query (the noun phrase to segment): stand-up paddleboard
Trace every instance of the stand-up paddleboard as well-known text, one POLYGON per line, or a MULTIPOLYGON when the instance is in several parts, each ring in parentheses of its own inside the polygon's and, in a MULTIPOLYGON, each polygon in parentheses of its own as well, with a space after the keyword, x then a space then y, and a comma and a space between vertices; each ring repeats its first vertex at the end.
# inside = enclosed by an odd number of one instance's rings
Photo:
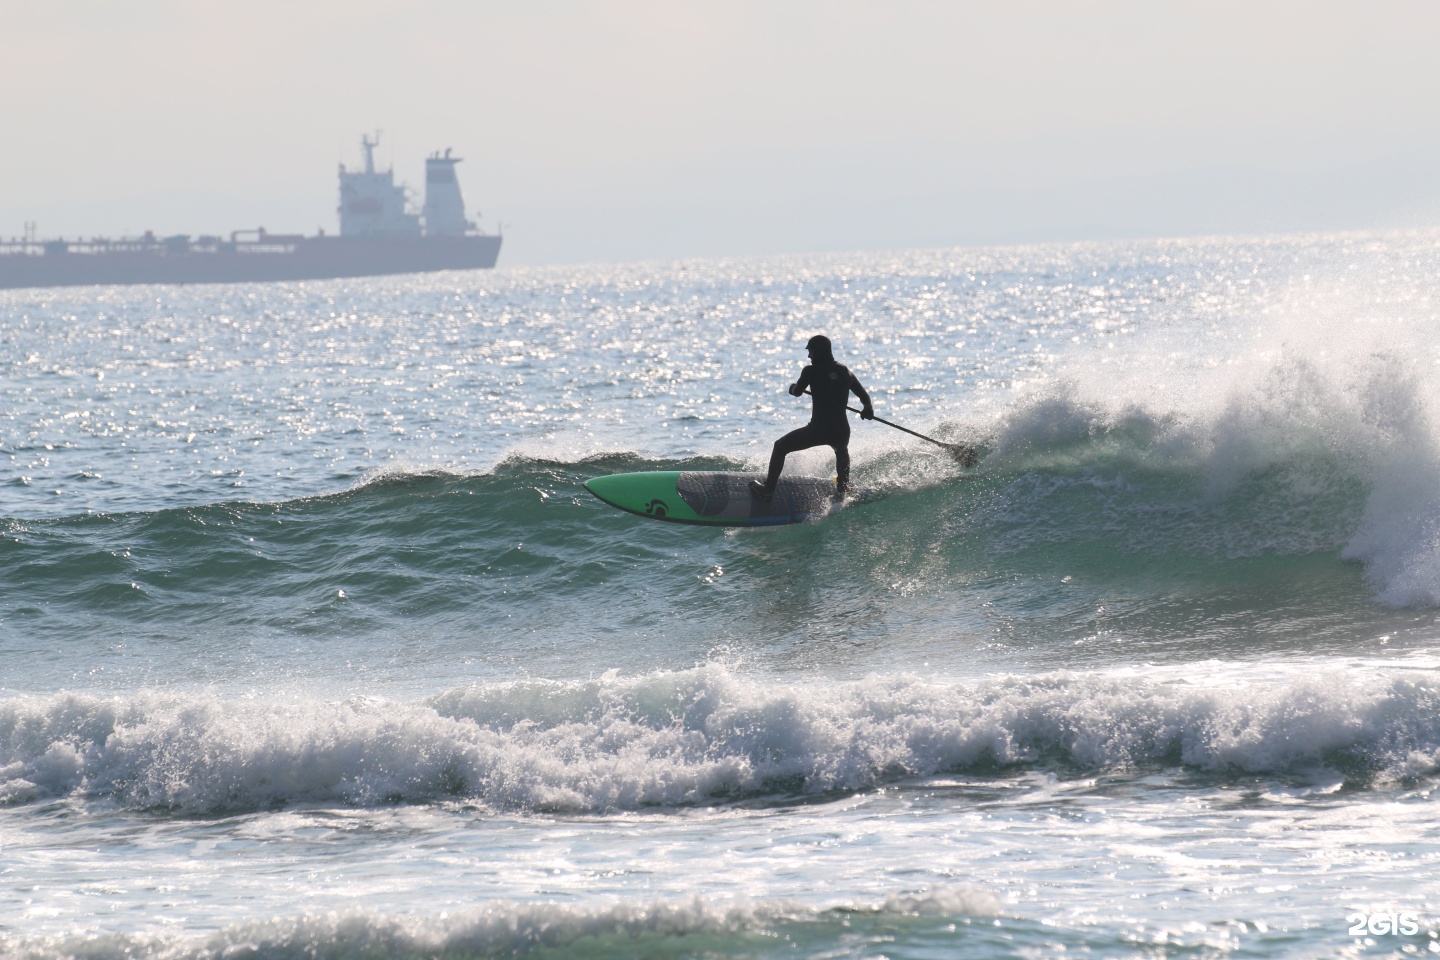
POLYGON ((834 499, 835 483, 830 480, 802 477, 782 477, 770 499, 753 496, 748 486, 752 480, 764 480, 761 474, 668 471, 618 474, 592 478, 584 486, 604 503, 638 515, 669 522, 717 526, 765 526, 797 523, 821 517, 845 505, 834 499))

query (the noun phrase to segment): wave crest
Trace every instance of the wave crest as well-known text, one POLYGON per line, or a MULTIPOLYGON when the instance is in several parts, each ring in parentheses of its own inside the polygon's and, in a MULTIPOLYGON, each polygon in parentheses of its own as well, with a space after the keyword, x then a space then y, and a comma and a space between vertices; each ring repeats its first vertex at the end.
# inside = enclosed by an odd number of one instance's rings
POLYGON ((1139 389, 1117 390, 1110 382, 1099 393, 1069 381, 1053 384, 1046 393, 1005 411, 993 428, 993 452, 981 472, 1007 481, 993 525, 1003 544, 1086 539, 1149 554, 1177 551, 1236 558, 1261 554, 1294 555, 1333 550, 1361 564, 1377 599, 1389 606, 1440 605, 1440 440, 1431 411, 1437 399, 1410 359, 1383 351, 1330 359, 1282 350, 1263 371, 1225 390, 1196 382, 1192 396, 1133 398, 1139 389))

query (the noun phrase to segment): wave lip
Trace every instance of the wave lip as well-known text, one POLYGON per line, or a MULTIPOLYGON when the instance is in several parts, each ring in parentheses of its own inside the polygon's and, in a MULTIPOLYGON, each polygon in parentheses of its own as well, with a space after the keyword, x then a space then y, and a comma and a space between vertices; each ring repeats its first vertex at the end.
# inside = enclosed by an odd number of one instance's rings
POLYGON ((1422 677, 1369 675, 1360 681, 1346 671, 1314 672, 1278 683, 1213 686, 1148 678, 1062 673, 948 685, 901 674, 816 687, 752 680, 715 666, 674 673, 573 683, 531 681, 466 687, 428 700, 261 703, 151 694, 109 701, 75 694, 14 698, 0 704, 0 803, 17 804, 58 797, 191 815, 310 803, 362 806, 456 800, 516 811, 600 812, 736 801, 751 797, 840 792, 938 774, 1042 767, 1077 774, 1157 765, 1231 774, 1340 777, 1357 786, 1433 775, 1440 767, 1440 693, 1422 677))

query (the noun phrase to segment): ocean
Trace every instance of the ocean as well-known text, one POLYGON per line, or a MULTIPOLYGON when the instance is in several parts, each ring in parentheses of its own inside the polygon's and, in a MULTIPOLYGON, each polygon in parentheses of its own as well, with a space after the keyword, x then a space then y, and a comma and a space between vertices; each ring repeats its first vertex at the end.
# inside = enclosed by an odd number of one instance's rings
MULTIPOLYGON (((1440 311, 1440 232, 1170 240, 523 268, 306 283, 54 289, 0 292, 0 955, 9 958, 998 958, 1387 958, 1440 951, 1440 311), (808 419, 808 401, 788 395, 814 333, 827 333, 888 420, 982 453, 972 470, 923 440, 853 417, 854 482, 870 499, 815 522, 757 531, 663 524, 606 507, 582 486, 599 474, 644 470, 763 470, 772 440, 808 419)), ((829 478, 834 460, 825 448, 792 456, 786 472, 829 478)))

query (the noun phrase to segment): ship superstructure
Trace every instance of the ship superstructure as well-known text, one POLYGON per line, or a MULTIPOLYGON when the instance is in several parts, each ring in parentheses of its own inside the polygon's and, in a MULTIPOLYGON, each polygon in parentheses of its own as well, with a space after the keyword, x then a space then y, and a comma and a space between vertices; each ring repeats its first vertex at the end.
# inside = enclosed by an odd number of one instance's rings
POLYGON ((374 141, 362 135, 362 147, 365 157, 365 169, 360 172, 348 171, 343 163, 339 168, 340 202, 338 210, 341 237, 403 237, 420 236, 422 232, 419 215, 408 212, 405 187, 394 184, 393 171, 377 172, 374 162, 374 149, 379 143, 378 132, 374 141))
POLYGON ((411 212, 405 186, 394 182, 393 170, 377 171, 373 160, 377 137, 362 136, 364 171, 350 171, 340 165, 340 235, 269 234, 264 228, 232 231, 227 237, 176 235, 159 238, 149 231, 139 238, 37 239, 29 228, 24 238, 0 242, 0 288, 98 284, 234 282, 322 279, 494 267, 503 240, 499 234, 485 234, 466 216, 454 165, 462 161, 447 149, 426 159, 426 190, 422 213, 411 212))

